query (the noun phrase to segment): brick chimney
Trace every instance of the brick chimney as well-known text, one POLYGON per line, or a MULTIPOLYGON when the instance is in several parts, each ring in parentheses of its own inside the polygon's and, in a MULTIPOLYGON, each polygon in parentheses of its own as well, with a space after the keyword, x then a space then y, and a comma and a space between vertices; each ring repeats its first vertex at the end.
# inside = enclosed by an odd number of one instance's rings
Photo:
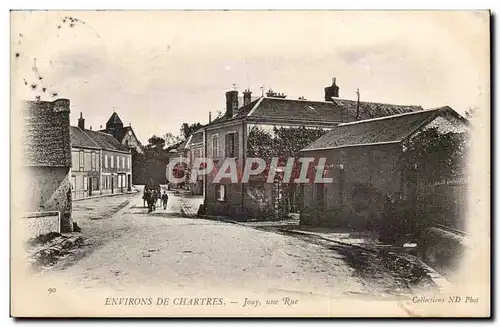
POLYGON ((78 127, 83 130, 84 128, 85 130, 85 119, 83 118, 82 111, 80 114, 80 118, 78 120, 78 127))
POLYGON ((248 89, 246 89, 243 93, 243 106, 245 106, 249 104, 250 102, 251 104, 251 96, 252 92, 248 89))
POLYGON ((334 77, 332 81, 332 85, 328 87, 325 87, 324 92, 325 90, 325 101, 332 101, 332 98, 338 98, 339 96, 339 88, 336 84, 336 78, 334 77))
POLYGON ((230 91, 226 92, 226 115, 225 113, 226 118, 231 118, 237 113, 238 107, 238 91, 236 90, 232 90, 234 91, 230 91))

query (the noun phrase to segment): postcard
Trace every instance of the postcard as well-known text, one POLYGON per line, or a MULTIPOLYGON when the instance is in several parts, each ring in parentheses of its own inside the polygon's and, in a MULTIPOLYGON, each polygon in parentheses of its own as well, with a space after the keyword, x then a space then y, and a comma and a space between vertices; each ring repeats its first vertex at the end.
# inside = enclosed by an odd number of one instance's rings
POLYGON ((490 11, 481 11, 91 11, 18 11, 10 11, 11 49, 11 208, 10 225, 11 317, 489 317, 491 300, 490 125, 490 11))

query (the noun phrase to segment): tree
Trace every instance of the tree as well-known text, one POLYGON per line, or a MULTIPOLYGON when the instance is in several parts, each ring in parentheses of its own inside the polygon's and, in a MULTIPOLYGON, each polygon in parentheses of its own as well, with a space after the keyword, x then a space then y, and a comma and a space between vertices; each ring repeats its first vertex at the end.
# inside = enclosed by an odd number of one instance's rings
POLYGON ((169 133, 164 134, 165 145, 167 149, 168 150, 182 142, 182 138, 179 136, 177 136, 169 132, 169 133))
POLYGON ((180 135, 186 139, 192 134, 202 127, 202 126, 199 122, 197 123, 189 124, 187 123, 183 123, 180 130, 180 135))
POLYGON ((479 114, 479 107, 475 106, 476 107, 469 107, 467 111, 466 110, 465 115, 467 119, 471 119, 476 118, 479 114))
POLYGON ((146 147, 150 149, 154 149, 158 150, 161 149, 162 151, 165 145, 165 139, 162 138, 155 135, 154 135, 148 139, 148 144, 146 147))

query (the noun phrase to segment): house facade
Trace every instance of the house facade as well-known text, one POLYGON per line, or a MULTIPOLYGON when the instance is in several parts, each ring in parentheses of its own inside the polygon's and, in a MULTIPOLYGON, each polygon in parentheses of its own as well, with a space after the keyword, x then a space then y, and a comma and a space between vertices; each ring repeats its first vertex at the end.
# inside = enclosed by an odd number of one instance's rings
POLYGON ((24 212, 58 212, 60 225, 58 229, 62 232, 72 232, 72 201, 70 180, 71 172, 71 161, 70 116, 70 101, 66 99, 59 99, 52 102, 46 101, 30 101, 25 103, 22 109, 23 127, 22 144, 23 148, 22 173, 19 178, 21 194, 18 198, 21 205, 19 208, 15 208, 16 204, 13 204, 14 208, 24 212))
MULTIPOLYGON (((207 214, 249 217, 261 217, 268 216, 272 219, 287 213, 286 210, 281 210, 281 201, 285 187, 278 181, 274 183, 266 183, 263 179, 256 176, 250 179, 248 183, 233 183, 223 179, 216 182, 214 180, 224 161, 228 158, 234 160, 240 172, 245 169, 245 162, 248 157, 249 153, 263 152, 264 145, 259 145, 255 140, 255 135, 260 135, 267 132, 272 134, 274 130, 281 128, 288 129, 310 129, 321 135, 343 122, 356 120, 365 117, 378 117, 405 112, 423 110, 418 106, 403 106, 363 102, 342 99, 338 98, 338 87, 335 82, 325 89, 325 101, 310 101, 302 99, 287 99, 285 94, 271 92, 251 102, 251 93, 247 89, 244 93, 244 105, 240 106, 238 102, 238 91, 227 91, 226 96, 226 111, 225 115, 204 126, 205 157, 214 160, 214 169, 205 177, 204 186, 204 201, 207 214)), ((293 193, 289 198, 296 198, 293 193)))
POLYGON ((93 131, 85 128, 84 120, 81 115, 77 126, 71 126, 71 139, 72 143, 71 152, 71 162, 72 166, 71 175, 72 194, 74 199, 79 199, 91 196, 120 193, 131 191, 132 183, 132 161, 131 150, 116 140, 112 135, 97 131, 93 131))
MULTIPOLYGON (((186 148, 189 150, 188 155, 189 166, 188 170, 192 171, 194 164, 199 161, 200 158, 204 158, 204 145, 205 147, 204 138, 204 130, 200 129, 192 134, 189 139, 189 141, 186 145, 186 148)), ((200 196, 204 194, 204 177, 200 175, 192 180, 190 178, 189 188, 191 195, 200 195, 200 196)))
MULTIPOLYGON (((431 178, 415 171, 412 165, 409 169, 405 155, 409 146, 419 134, 432 129, 436 130, 437 135, 451 132, 458 134, 467 132, 469 127, 466 120, 449 107, 419 111, 379 118, 340 124, 301 151, 303 156, 314 158, 314 162, 318 163, 320 158, 326 158, 324 176, 332 179, 332 183, 302 184, 303 204, 300 217, 301 224, 331 226, 341 226, 357 228, 368 228, 375 225, 384 211, 384 201, 388 198, 409 201, 421 201, 423 215, 427 213, 442 224, 459 229, 463 228, 463 214, 466 201, 466 183, 455 180, 443 180, 440 176, 431 178)), ((431 153, 428 160, 424 158, 424 165, 432 165, 431 153)), ((427 171, 434 172, 433 167, 424 167, 427 171)))

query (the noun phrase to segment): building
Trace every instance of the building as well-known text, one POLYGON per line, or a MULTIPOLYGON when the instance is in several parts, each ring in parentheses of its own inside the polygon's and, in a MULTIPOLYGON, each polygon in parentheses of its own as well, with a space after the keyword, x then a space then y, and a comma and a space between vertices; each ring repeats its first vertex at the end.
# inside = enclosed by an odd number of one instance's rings
POLYGON ((109 134, 85 128, 85 120, 81 114, 78 122, 78 126, 71 126, 71 162, 72 166, 71 177, 72 192, 74 200, 91 196, 120 193, 131 191, 132 181, 132 163, 131 150, 109 134))
POLYGON ((136 136, 130 123, 129 126, 125 126, 120 118, 116 112, 113 112, 106 124, 106 129, 102 129, 99 131, 110 134, 123 145, 131 149, 133 149, 138 153, 143 154, 143 148, 141 143, 136 136))
POLYGON ((22 110, 23 126, 23 174, 19 179, 21 185, 22 195, 19 199, 22 204, 20 208, 26 212, 59 212, 59 228, 60 232, 72 232, 72 201, 70 181, 71 159, 70 121, 70 101, 66 99, 59 99, 52 102, 44 101, 32 101, 26 102, 22 110))
MULTIPOLYGON (((191 172, 194 165, 199 158, 204 158, 204 145, 205 147, 204 138, 204 129, 199 129, 190 136, 189 141, 186 146, 189 150, 189 161, 190 163, 189 168, 191 172)), ((195 177, 193 182, 190 179, 189 188, 192 195, 204 195, 204 184, 203 179, 205 178, 201 175, 195 177)))
MULTIPOLYGON (((338 87, 334 79, 333 85, 325 88, 325 98, 329 101, 310 101, 302 99, 288 99, 285 94, 270 91, 264 96, 252 101, 250 91, 244 90, 244 105, 240 107, 239 102, 238 91, 234 90, 226 92, 226 110, 225 115, 214 120, 204 127, 205 157, 213 159, 215 168, 205 179, 204 203, 208 214, 253 217, 259 217, 268 216, 272 219, 287 213, 280 209, 280 202, 283 197, 284 188, 279 182, 272 184, 254 178, 248 183, 214 183, 214 173, 220 170, 222 164, 226 158, 234 158, 240 170, 244 170, 244 164, 249 154, 254 153, 257 146, 263 148, 254 137, 256 131, 272 132, 276 128, 295 129, 299 128, 310 129, 319 136, 343 122, 352 121, 366 117, 379 117, 408 112, 423 110, 418 106, 406 106, 364 102, 348 100, 338 98, 338 87)), ((296 202, 300 201, 292 190, 289 198, 296 202)), ((317 138, 317 137, 304 144, 305 146, 317 138)))
MULTIPOLYGON (((463 133, 468 131, 468 122, 449 106, 435 109, 412 112, 340 124, 301 151, 304 157, 313 157, 316 163, 322 158, 326 158, 326 166, 325 176, 333 179, 332 183, 303 184, 303 205, 300 218, 302 224, 357 227, 366 228, 372 225, 384 211, 383 202, 386 197, 408 201, 422 200, 422 215, 431 216, 442 224, 455 228, 463 228, 463 211, 467 201, 465 197, 466 186, 461 178, 445 180, 440 175, 429 178, 436 169, 432 165, 431 153, 423 159, 426 170, 432 174, 416 173, 416 165, 409 168, 404 154, 418 135, 434 128, 440 136, 449 132, 463 133)), ((436 149, 434 154, 442 150, 436 149)))

